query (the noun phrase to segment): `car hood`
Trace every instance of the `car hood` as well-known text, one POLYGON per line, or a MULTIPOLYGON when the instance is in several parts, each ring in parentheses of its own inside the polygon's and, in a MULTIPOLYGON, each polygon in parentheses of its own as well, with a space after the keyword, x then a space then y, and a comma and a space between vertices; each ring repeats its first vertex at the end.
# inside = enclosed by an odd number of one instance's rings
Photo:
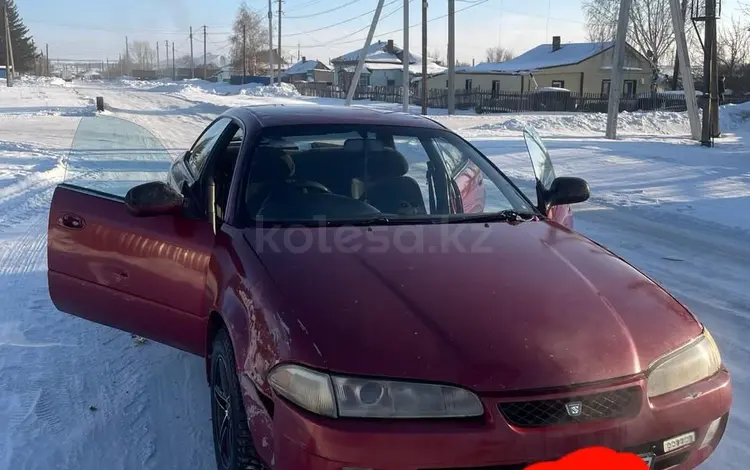
POLYGON ((272 229, 251 229, 244 233, 267 269, 285 303, 284 320, 289 326, 291 360, 341 373, 454 383, 479 391, 498 391, 566 386, 627 376, 644 371, 652 361, 700 334, 701 326, 695 318, 660 287, 615 255, 581 235, 546 220, 515 224, 505 223, 296 229, 271 233, 272 229))

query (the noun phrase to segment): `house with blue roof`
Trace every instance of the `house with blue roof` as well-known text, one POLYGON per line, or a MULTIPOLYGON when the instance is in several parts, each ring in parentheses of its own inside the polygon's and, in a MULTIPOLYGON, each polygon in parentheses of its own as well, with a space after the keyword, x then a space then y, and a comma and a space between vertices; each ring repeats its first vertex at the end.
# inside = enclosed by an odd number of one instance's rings
MULTIPOLYGON (((468 90, 477 89, 496 92, 526 92, 548 88, 564 89, 577 93, 586 93, 607 94, 610 87, 614 42, 562 43, 560 36, 554 36, 552 43, 539 45, 511 60, 497 63, 487 62, 478 64, 472 67, 463 67, 456 70, 456 88, 468 90)), ((644 56, 631 46, 627 45, 624 69, 623 90, 627 96, 650 91, 655 72, 648 58, 644 56)), ((447 73, 428 78, 428 89, 447 89, 447 73)))

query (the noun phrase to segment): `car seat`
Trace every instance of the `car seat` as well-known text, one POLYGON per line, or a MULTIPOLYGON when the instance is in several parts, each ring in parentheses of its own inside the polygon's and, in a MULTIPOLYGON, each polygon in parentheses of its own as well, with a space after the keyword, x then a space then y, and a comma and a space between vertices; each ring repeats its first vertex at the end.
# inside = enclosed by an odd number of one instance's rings
POLYGON ((251 167, 249 181, 245 195, 246 212, 251 217, 255 217, 263 203, 271 192, 285 184, 295 173, 294 163, 290 156, 282 149, 270 147, 261 147, 256 150, 251 167))
POLYGON ((405 157, 399 152, 393 149, 385 147, 381 142, 372 140, 351 139, 345 143, 345 149, 356 152, 360 147, 363 155, 365 142, 367 142, 367 153, 366 170, 352 183, 352 192, 354 197, 370 204, 384 213, 403 215, 421 215, 427 213, 425 204, 420 187, 416 180, 406 175, 410 169, 405 157))

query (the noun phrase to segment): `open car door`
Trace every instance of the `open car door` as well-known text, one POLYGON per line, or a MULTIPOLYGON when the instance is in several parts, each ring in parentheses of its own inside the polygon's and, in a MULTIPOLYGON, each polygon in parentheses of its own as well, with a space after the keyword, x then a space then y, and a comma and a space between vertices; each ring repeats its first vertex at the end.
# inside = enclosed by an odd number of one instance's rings
MULTIPOLYGON (((51 204, 48 229, 48 280, 50 296, 56 307, 61 311, 138 335, 197 354, 204 354, 206 314, 203 310, 207 269, 214 241, 212 226, 205 220, 185 217, 176 210, 172 213, 137 217, 126 206, 124 197, 130 188, 151 180, 165 180, 171 162, 168 153, 155 137, 138 125, 112 117, 83 117, 76 133, 66 171, 66 181, 55 189, 51 204)), ((174 191, 175 199, 182 196, 174 191)))
POLYGON ((570 205, 566 204, 550 206, 547 199, 547 194, 549 193, 553 183, 556 178, 555 171, 547 150, 536 130, 530 126, 525 126, 523 133, 528 153, 530 157, 536 181, 537 208, 553 220, 571 229, 573 228, 573 217, 570 205))

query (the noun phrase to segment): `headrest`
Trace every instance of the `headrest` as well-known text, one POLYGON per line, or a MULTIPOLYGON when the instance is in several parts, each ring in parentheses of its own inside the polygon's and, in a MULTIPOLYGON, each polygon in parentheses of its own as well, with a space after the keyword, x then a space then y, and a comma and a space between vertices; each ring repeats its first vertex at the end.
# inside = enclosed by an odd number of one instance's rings
POLYGON ((270 147, 256 149, 250 172, 250 183, 280 182, 289 179, 294 175, 295 170, 295 166, 293 161, 289 155, 281 149, 270 147))
POLYGON ((385 147, 381 141, 369 139, 368 140, 360 139, 347 139, 344 143, 344 150, 348 151, 357 152, 364 152, 365 146, 365 141, 367 144, 367 151, 383 151, 385 147))
POLYGON ((380 151, 368 152, 367 167, 367 175, 369 179, 376 179, 389 178, 403 176, 408 172, 409 166, 405 157, 397 151, 390 149, 385 149, 380 151))

